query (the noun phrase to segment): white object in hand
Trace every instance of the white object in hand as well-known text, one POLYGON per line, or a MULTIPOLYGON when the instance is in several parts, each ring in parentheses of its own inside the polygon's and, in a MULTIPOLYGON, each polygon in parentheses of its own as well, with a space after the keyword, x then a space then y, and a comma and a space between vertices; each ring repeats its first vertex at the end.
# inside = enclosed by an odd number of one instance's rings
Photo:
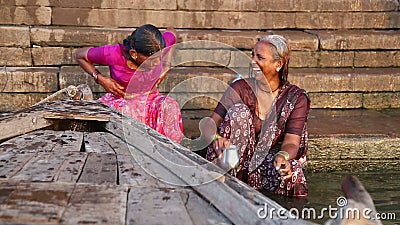
POLYGON ((223 155, 222 159, 224 166, 226 166, 228 170, 236 168, 239 164, 239 157, 237 149, 238 148, 234 145, 230 145, 228 148, 223 151, 223 155))

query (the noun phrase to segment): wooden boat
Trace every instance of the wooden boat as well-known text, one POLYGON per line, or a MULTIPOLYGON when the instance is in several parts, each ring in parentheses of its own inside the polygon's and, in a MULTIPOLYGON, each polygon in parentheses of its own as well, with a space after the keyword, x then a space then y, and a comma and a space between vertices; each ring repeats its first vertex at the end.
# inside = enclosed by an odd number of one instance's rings
POLYGON ((57 100, 36 105, 20 111, 4 114, 0 117, 0 224, 232 224, 312 224, 307 221, 292 219, 288 211, 278 204, 235 178, 225 174, 222 170, 186 148, 174 143, 150 128, 96 101, 78 100, 57 100), (265 208, 276 209, 263 219, 259 214, 265 208), (282 221, 282 216, 288 217, 282 221))

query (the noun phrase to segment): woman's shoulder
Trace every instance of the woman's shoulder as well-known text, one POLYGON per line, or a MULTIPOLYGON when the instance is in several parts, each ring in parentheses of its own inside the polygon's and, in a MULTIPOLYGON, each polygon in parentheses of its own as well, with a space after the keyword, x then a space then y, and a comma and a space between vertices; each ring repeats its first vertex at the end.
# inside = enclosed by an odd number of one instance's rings
POLYGON ((231 84, 232 87, 249 88, 251 88, 252 84, 254 84, 254 78, 245 78, 237 80, 231 84))
POLYGON ((107 57, 111 64, 125 64, 125 58, 123 55, 123 45, 119 44, 115 44, 113 45, 105 45, 103 46, 104 56, 107 57))
POLYGON ((288 88, 288 93, 291 93, 292 96, 296 96, 297 98, 301 100, 306 100, 304 101, 309 102, 310 100, 308 94, 306 90, 294 84, 290 84, 289 81, 286 85, 287 90, 288 88))
POLYGON ((115 44, 111 45, 104 45, 96 47, 92 47, 92 49, 100 49, 104 51, 111 51, 109 52, 116 51, 121 51, 120 44, 115 44))
POLYGON ((245 78, 237 80, 230 84, 229 89, 233 90, 240 95, 244 95, 248 94, 248 92, 252 90, 252 85, 251 85, 253 81, 252 82, 252 78, 245 78))
POLYGON ((121 53, 121 50, 118 44, 114 44, 116 45, 106 45, 95 47, 90 48, 88 51, 87 55, 88 59, 94 63, 100 64, 103 65, 111 65, 120 64, 122 60, 123 63, 123 57, 121 53))
POLYGON ((177 38, 175 33, 170 31, 165 31, 162 35, 166 44, 166 48, 167 47, 171 46, 176 43, 176 40, 177 38))
POLYGON ((110 53, 114 53, 117 54, 122 55, 122 51, 123 45, 121 44, 115 44, 111 45, 106 45, 105 44, 106 50, 107 48, 110 53))
POLYGON ((92 47, 89 51, 93 52, 98 55, 109 56, 117 57, 120 55, 122 55, 122 50, 120 44, 115 44, 113 45, 104 45, 96 47, 92 47))

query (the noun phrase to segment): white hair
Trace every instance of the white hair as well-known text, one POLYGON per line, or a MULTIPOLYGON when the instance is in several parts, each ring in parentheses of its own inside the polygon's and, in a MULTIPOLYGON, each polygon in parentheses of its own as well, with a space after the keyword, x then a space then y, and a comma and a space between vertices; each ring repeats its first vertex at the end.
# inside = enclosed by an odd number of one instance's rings
POLYGON ((291 51, 287 40, 283 36, 277 35, 267 35, 258 39, 258 41, 263 41, 267 42, 274 47, 272 49, 273 59, 276 60, 281 61, 282 65, 281 69, 279 71, 281 84, 285 83, 287 81, 288 77, 288 71, 289 67, 290 51, 291 51))
POLYGON ((285 57, 289 57, 290 51, 290 49, 287 41, 283 36, 277 35, 267 35, 257 39, 260 41, 264 41, 269 42, 273 47, 274 45, 273 58, 276 60, 280 60, 285 57))

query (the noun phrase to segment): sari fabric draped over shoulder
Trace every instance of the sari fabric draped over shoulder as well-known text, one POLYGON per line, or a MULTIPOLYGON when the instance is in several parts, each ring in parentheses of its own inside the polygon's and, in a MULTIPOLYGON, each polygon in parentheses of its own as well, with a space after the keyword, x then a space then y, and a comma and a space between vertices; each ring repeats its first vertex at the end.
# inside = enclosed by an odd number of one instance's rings
MULTIPOLYGON (((161 95, 157 89, 156 84, 163 72, 163 67, 162 63, 150 70, 146 71, 132 70, 127 65, 127 61, 122 53, 125 47, 121 44, 109 45, 88 49, 88 60, 94 63, 109 66, 111 77, 125 88, 126 98, 108 93, 100 98, 100 101, 149 126, 177 143, 181 142, 184 135, 180 106, 173 98, 161 95)), ((169 52, 171 46, 176 42, 175 36, 170 32, 163 33, 167 48, 163 49, 162 57, 169 52)))
MULTIPOLYGON (((246 79, 237 84, 231 86, 236 92, 237 96, 223 96, 215 111, 224 119, 219 128, 219 134, 224 137, 230 139, 230 143, 236 145, 238 148, 240 159, 239 168, 230 171, 231 175, 235 176, 258 190, 265 190, 288 196, 294 196, 307 195, 307 187, 305 178, 302 169, 305 162, 307 149, 307 118, 310 106, 310 102, 305 91, 294 85, 287 83, 282 89, 273 101, 272 110, 264 121, 260 120, 256 114, 256 97, 253 90, 254 86, 254 80, 250 79, 246 79), (273 157, 281 148, 281 144, 286 133, 291 133, 301 136, 300 146, 296 159, 290 160, 291 168, 293 175, 291 181, 280 181, 278 173, 273 164, 273 157), (228 107, 226 110, 221 107, 228 107)), ((206 156, 208 160, 214 160, 216 156, 214 150, 210 144, 206 156)))

